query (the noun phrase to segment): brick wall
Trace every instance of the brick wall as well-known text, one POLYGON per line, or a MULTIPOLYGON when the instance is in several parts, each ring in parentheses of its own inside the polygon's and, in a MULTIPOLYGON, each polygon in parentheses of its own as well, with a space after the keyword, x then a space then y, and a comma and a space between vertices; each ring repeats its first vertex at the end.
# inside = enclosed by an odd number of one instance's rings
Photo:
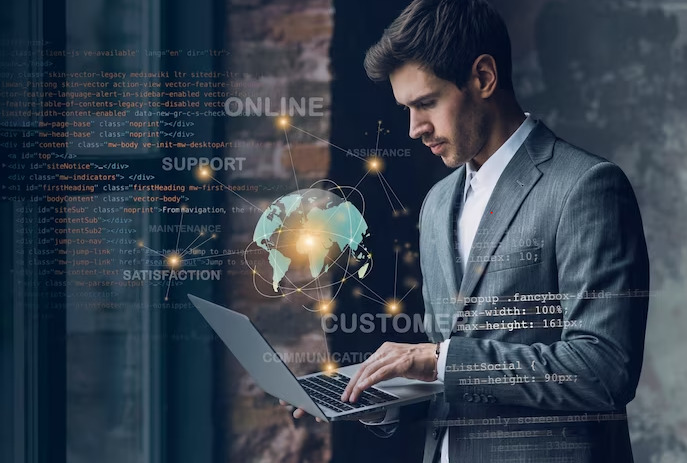
MULTIPOLYGON (((228 68, 238 78, 233 80, 238 97, 267 98, 276 103, 282 98, 322 98, 324 117, 293 117, 292 124, 324 140, 329 139, 330 74, 328 66, 333 13, 330 0, 228 0, 227 32, 228 68)), ((261 186, 258 192, 243 195, 257 210, 231 193, 227 193, 227 204, 244 208, 245 213, 228 215, 224 227, 231 231, 224 248, 243 249, 252 239, 252 234, 261 212, 277 197, 297 189, 291 165, 292 157, 298 180, 298 187, 304 188, 329 174, 330 154, 327 144, 294 129, 287 130, 292 153, 290 157, 283 129, 277 126, 275 117, 227 117, 227 138, 245 147, 231 150, 230 156, 245 156, 244 170, 225 180, 227 184, 240 181, 261 186)), ((275 405, 276 400, 262 392, 230 354, 226 354, 220 385, 226 398, 223 409, 227 422, 225 440, 229 461, 323 462, 330 460, 330 428, 311 419, 295 423, 287 411, 275 405)), ((299 303, 313 305, 307 300, 267 298, 254 291, 251 271, 245 266, 243 272, 232 272, 227 298, 233 308, 248 315, 278 351, 325 353, 326 348, 318 316, 303 309, 299 303)), ((318 364, 290 365, 296 375, 318 370, 318 364)), ((254 253, 250 259, 265 263, 267 253, 254 253)))

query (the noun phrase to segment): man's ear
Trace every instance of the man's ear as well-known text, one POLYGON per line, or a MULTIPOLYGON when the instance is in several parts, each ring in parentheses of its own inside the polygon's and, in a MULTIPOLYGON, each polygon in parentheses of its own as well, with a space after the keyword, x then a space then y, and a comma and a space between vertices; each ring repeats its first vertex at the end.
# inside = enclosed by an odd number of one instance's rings
POLYGON ((472 71, 473 82, 474 82, 476 93, 480 95, 481 98, 486 99, 492 96, 498 86, 498 73, 496 64, 494 59, 491 55, 483 54, 476 58, 473 64, 472 71))

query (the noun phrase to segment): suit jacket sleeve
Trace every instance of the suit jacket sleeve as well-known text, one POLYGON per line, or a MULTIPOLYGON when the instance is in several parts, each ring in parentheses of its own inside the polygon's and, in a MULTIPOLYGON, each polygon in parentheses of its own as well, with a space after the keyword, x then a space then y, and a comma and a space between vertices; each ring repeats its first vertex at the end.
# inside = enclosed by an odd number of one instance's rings
POLYGON ((577 296, 566 302, 563 318, 565 324, 559 341, 551 343, 518 344, 480 338, 453 336, 449 347, 445 377, 445 395, 448 402, 462 402, 472 388, 465 381, 467 377, 485 377, 495 372, 451 371, 451 365, 465 363, 487 364, 520 362, 528 371, 506 371, 498 373, 534 375, 536 381, 493 387, 493 395, 498 403, 554 410, 621 410, 634 396, 641 368, 648 302, 649 266, 641 219, 634 193, 624 173, 612 163, 602 161, 584 172, 567 194, 557 218, 555 210, 550 220, 559 220, 556 232, 555 253, 558 270, 559 293, 577 296), (580 294, 587 290, 626 293, 628 289, 644 291, 643 297, 582 298, 580 294), (556 374, 556 380, 546 381, 546 374, 556 374))
MULTIPOLYGON (((434 343, 440 342, 444 340, 440 333, 439 327, 436 325, 434 316, 427 316, 427 314, 433 314, 430 301, 431 299, 426 281, 426 275, 423 274, 422 294, 424 303, 425 315, 423 322, 424 333, 427 335, 429 342, 434 343)), ((419 215, 419 224, 420 232, 424 219, 424 214, 426 211, 428 200, 432 192, 436 188, 436 184, 428 193, 423 201, 419 215)))

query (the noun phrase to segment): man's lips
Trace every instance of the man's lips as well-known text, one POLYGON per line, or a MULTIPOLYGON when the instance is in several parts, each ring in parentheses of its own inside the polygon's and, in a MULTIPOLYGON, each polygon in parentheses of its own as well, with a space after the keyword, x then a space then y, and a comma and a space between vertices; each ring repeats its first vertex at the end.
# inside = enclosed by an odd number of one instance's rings
POLYGON ((433 154, 438 154, 444 146, 445 142, 440 142, 436 143, 426 144, 431 150, 433 154))

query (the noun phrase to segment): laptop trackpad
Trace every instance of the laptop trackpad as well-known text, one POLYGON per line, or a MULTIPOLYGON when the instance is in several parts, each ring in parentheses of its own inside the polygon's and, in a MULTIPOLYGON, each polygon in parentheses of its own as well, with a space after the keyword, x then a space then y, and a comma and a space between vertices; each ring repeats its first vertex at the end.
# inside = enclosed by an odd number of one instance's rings
MULTIPOLYGON (((443 383, 439 381, 427 382, 399 377, 380 382, 374 386, 386 392, 394 395, 400 398, 405 398, 416 397, 419 395, 429 395, 443 393, 443 383)), ((337 371, 347 376, 352 377, 359 368, 360 364, 356 364, 341 368, 337 371)))
POLYGON ((443 393, 443 383, 439 381, 427 382, 403 378, 394 378, 379 383, 375 386, 384 391, 397 396, 400 398, 411 397, 419 395, 429 395, 443 393))

